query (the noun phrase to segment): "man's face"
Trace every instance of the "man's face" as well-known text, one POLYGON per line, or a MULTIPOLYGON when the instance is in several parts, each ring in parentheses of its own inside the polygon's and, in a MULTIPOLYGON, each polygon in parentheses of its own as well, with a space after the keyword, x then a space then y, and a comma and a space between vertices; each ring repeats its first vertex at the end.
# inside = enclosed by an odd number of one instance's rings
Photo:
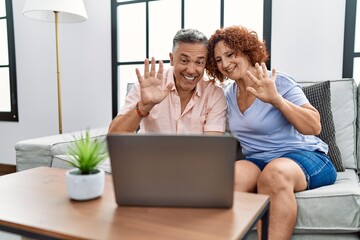
POLYGON ((193 91, 195 88, 197 83, 203 78, 206 61, 207 48, 204 44, 196 43, 179 43, 175 48, 174 52, 170 54, 170 62, 173 67, 174 65, 174 72, 175 84, 178 92, 185 91, 193 91))

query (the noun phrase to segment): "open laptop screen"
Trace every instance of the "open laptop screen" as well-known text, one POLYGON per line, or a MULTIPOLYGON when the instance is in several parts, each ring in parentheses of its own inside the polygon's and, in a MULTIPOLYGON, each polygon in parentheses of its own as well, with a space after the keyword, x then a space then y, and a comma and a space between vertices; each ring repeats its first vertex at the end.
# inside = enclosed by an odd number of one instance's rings
POLYGON ((160 206, 193 207, 231 207, 233 200, 234 174, 234 164, 237 154, 237 141, 232 136, 224 135, 165 135, 143 134, 109 134, 107 137, 117 205, 160 206))

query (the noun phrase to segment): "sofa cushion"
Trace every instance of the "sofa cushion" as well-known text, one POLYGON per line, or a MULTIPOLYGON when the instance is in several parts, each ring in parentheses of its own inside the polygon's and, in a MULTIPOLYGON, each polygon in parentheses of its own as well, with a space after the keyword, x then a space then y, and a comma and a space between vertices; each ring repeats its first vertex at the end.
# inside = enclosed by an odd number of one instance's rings
MULTIPOLYGON (((55 135, 36 138, 29 139, 20 141, 15 144, 16 156, 16 163, 17 171, 20 171, 40 166, 52 166, 53 156, 56 155, 66 154, 69 144, 73 143, 75 138, 77 138, 86 132, 84 131, 79 131, 55 135)), ((90 129, 90 136, 93 138, 103 139, 105 140, 108 128, 104 127, 102 128, 98 128, 90 129)))
MULTIPOLYGON (((331 96, 331 107, 333 115, 335 130, 336 141, 341 153, 343 163, 346 168, 357 169, 356 150, 356 125, 357 103, 357 87, 355 81, 352 79, 340 79, 338 80, 330 80, 331 96)), ((305 81, 303 82, 298 82, 300 85, 305 86, 311 85, 319 81, 305 81)))
MULTIPOLYGON (((65 154, 68 152, 69 148, 70 145, 74 144, 75 141, 85 134, 85 132, 83 131, 80 131, 69 134, 63 134, 63 136, 62 140, 52 144, 51 149, 51 154, 54 155, 58 155, 65 154)), ((106 130, 102 129, 91 129, 90 134, 90 138, 92 139, 96 139, 99 141, 105 141, 106 143, 106 138, 107 132, 103 132, 106 130)))
POLYGON ((331 107, 331 101, 330 82, 328 81, 318 83, 303 87, 303 90, 310 103, 317 109, 320 115, 321 121, 322 130, 318 137, 328 144, 329 149, 328 152, 328 156, 332 161, 337 171, 343 172, 345 170, 344 166, 342 162, 341 155, 340 151, 336 142, 334 121, 332 112, 331 107))
POLYGON ((305 232, 310 233, 355 232, 360 230, 360 190, 358 181, 358 177, 355 171, 356 170, 348 169, 343 172, 339 172, 335 184, 301 192, 295 194, 298 206, 298 217, 295 229, 295 233, 305 232))
POLYGON ((336 140, 342 155, 342 158, 345 168, 357 169, 356 148, 356 137, 357 129, 356 125, 357 109, 357 87, 355 81, 352 79, 341 79, 337 80, 331 81, 331 95, 332 109, 334 120, 336 132, 336 140))

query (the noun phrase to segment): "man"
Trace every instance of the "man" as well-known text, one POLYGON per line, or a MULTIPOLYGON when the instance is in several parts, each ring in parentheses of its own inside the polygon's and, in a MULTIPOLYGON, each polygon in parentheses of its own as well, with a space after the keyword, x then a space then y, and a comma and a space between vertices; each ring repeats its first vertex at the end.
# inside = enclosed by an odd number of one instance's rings
POLYGON ((203 78, 206 63, 207 47, 208 40, 206 36, 197 30, 189 29, 182 29, 177 32, 173 40, 173 45, 172 52, 169 54, 170 58, 171 67, 165 71, 163 69, 163 62, 159 61, 159 68, 157 73, 155 67, 156 63, 154 58, 151 58, 151 64, 147 58, 144 62, 144 74, 142 77, 138 68, 136 72, 138 80, 134 85, 127 96, 125 102, 118 115, 111 123, 109 129, 109 133, 118 132, 134 132, 140 124, 140 132, 148 132, 182 134, 225 133, 226 113, 227 105, 222 88, 216 84, 213 80, 207 80, 203 78))

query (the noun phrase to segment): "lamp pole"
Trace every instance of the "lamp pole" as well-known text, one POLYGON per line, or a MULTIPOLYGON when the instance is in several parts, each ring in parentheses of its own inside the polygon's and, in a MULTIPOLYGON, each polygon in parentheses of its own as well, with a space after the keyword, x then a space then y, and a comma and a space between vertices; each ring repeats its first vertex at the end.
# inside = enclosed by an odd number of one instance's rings
POLYGON ((59 45, 58 26, 58 11, 54 11, 55 17, 55 25, 56 43, 56 55, 57 73, 57 85, 58 103, 58 109, 59 127, 59 134, 62 134, 62 114, 61 95, 61 90, 60 71, 60 66, 59 49, 59 45))

